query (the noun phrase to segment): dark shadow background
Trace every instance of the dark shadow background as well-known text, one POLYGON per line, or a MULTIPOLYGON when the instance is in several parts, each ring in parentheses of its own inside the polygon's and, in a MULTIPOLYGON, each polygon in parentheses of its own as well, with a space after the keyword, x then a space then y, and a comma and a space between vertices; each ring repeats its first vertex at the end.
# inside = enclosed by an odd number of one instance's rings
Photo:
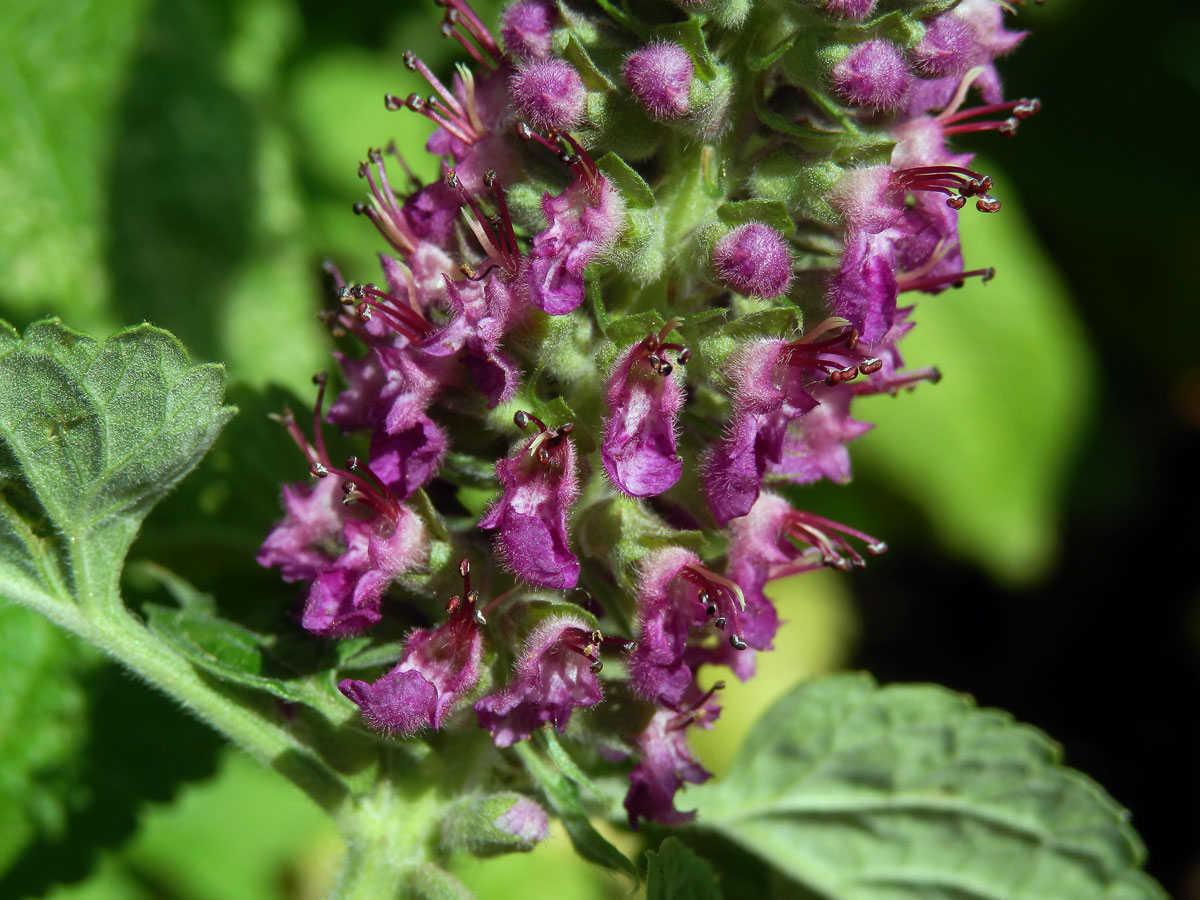
MULTIPOLYGON (((1060 558, 1045 583, 1029 590, 1005 591, 976 569, 947 562, 927 534, 888 535, 895 552, 856 579, 865 636, 855 662, 884 680, 929 680, 971 693, 984 705, 1001 707, 1044 729, 1064 745, 1068 762, 1093 776, 1127 807, 1150 850, 1149 869, 1174 897, 1200 897, 1200 588, 1192 554, 1200 543, 1200 358, 1196 351, 1200 306, 1195 274, 1200 228, 1188 190, 1196 128, 1187 118, 1200 102, 1200 8, 1188 2, 1161 2, 1138 8, 1112 1, 1052 4, 1024 8, 1021 19, 1034 33, 1002 67, 1008 96, 1039 96, 1046 107, 1014 141, 986 148, 1017 184, 1037 234, 1066 279, 1099 363, 1099 408, 1079 449, 1065 499, 1060 558)), ((1050 371, 1045 379, 1074 377, 1070 371, 1050 371)))

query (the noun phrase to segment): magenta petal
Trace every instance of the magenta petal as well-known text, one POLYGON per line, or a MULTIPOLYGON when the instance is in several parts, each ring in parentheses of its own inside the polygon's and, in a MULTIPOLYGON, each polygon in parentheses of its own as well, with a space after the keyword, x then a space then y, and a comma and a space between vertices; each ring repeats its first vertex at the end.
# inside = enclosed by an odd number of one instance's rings
POLYGON ((601 701, 603 696, 598 677, 591 669, 593 658, 584 655, 579 648, 590 640, 590 628, 583 620, 564 617, 545 622, 536 627, 527 638, 511 684, 474 704, 480 725, 491 733, 497 746, 504 747, 526 738, 536 729, 550 723, 561 732, 565 729, 574 708, 592 706, 601 701))
POLYGON ((399 500, 405 500, 436 475, 447 447, 447 440, 441 428, 422 412, 413 417, 411 424, 393 434, 377 430, 372 437, 370 449, 371 469, 388 487, 399 500))
POLYGON ((568 545, 567 515, 578 489, 574 444, 569 438, 561 437, 553 445, 543 444, 544 449, 549 447, 549 454, 544 461, 529 450, 534 441, 544 442, 549 435, 541 434, 522 442, 513 455, 496 463, 496 475, 503 489, 501 494, 478 524, 483 529, 496 529, 495 546, 502 560, 519 578, 536 585, 558 589, 574 588, 579 576, 579 561, 568 545))
POLYGON ((678 481, 682 473, 682 462, 676 450, 676 418, 683 404, 683 390, 673 375, 662 376, 653 371, 647 361, 648 351, 643 341, 630 349, 614 368, 609 380, 606 398, 610 415, 605 419, 601 455, 607 475, 619 489, 632 497, 648 497, 663 493, 678 481))
POLYGON ((388 734, 410 735, 425 727, 432 727, 438 689, 418 671, 408 670, 392 672, 373 683, 347 679, 339 683, 339 690, 360 707, 362 716, 373 729, 388 734))
POLYGON ((533 584, 556 589, 569 589, 576 586, 580 569, 579 560, 571 551, 566 541, 566 533, 547 517, 523 514, 510 509, 495 526, 484 525, 481 521, 481 527, 498 527, 497 548, 506 562, 519 577, 533 584))

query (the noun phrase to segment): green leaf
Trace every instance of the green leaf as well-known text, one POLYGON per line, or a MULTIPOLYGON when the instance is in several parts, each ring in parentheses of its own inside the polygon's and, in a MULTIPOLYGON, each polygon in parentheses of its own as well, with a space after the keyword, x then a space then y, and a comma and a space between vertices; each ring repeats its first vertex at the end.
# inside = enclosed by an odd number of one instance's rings
POLYGON ((694 17, 690 17, 682 22, 657 27, 657 34, 664 39, 680 44, 686 49, 699 68, 701 77, 712 80, 716 75, 715 62, 707 44, 700 20, 694 17))
POLYGON ((50 582, 46 588, 61 593, 63 575, 70 566, 77 595, 114 581, 129 544, 150 508, 198 463, 234 410, 221 406, 225 373, 216 365, 191 366, 182 347, 170 334, 146 325, 123 331, 100 343, 50 320, 33 324, 20 342, 8 339, 0 350, 0 495, 0 571, 24 581, 35 574, 50 582), (56 557, 57 572, 49 568, 45 556, 56 557))
POLYGON ((5 663, 0 669, 0 872, 5 872, 27 844, 38 836, 61 837, 67 817, 68 798, 78 770, 85 765, 82 755, 88 735, 85 692, 78 676, 94 666, 97 655, 81 649, 78 642, 43 619, 19 607, 0 604, 0 657, 5 663))
POLYGON ((669 837, 660 844, 658 852, 647 851, 647 900, 720 900, 721 895, 716 874, 711 865, 676 838, 669 837))
POLYGON ((294 678, 275 677, 267 673, 273 669, 278 671, 283 665, 273 658, 265 646, 266 640, 261 636, 228 620, 196 610, 178 610, 151 604, 148 608, 150 629, 195 665, 225 680, 264 691, 287 702, 306 704, 327 715, 331 712, 330 701, 333 692, 323 692, 311 684, 294 678))
POLYGON ((751 732, 725 780, 688 790, 688 802, 699 808, 699 821, 766 859, 817 896, 834 900, 1043 900, 1163 898, 1162 890, 1138 869, 1146 854, 1124 811, 1090 779, 1060 764, 1061 750, 1047 736, 999 711, 978 709, 970 698, 933 685, 903 685, 880 688, 865 674, 844 674, 803 685, 779 701, 751 732))
POLYGON ((595 829, 582 807, 577 784, 540 756, 529 741, 523 741, 514 745, 513 749, 521 759, 534 782, 539 785, 549 805, 560 818, 578 854, 588 861, 623 872, 636 881, 638 877, 637 870, 633 863, 595 829))
POLYGON ((855 416, 878 426, 851 449, 863 470, 926 511, 931 526, 949 548, 981 564, 994 575, 1009 582, 1027 582, 1039 576, 1055 558, 1060 499, 1076 445, 1093 407, 1094 362, 1063 282, 1012 192, 1012 181, 985 164, 1003 189, 1004 208, 995 216, 964 210, 959 219, 967 267, 995 266, 997 276, 985 285, 971 278, 965 287, 934 296, 909 294, 917 303, 914 318, 917 325, 902 346, 909 367, 936 366, 944 376, 937 385, 925 385, 894 400, 879 396, 855 405, 855 416))
POLYGON ((48 313, 47 300, 70 297, 74 319, 90 329, 109 329, 115 324, 109 305, 112 295, 111 273, 105 268, 111 251, 105 229, 110 214, 109 203, 105 178, 114 154, 119 152, 117 111, 127 85, 128 62, 137 43, 139 17, 145 0, 65 0, 57 4, 21 3, 8 7, 0 33, 0 121, 4 122, 6 138, 0 145, 0 206, 7 212, 0 220, 0 270, 6 274, 0 293, 0 314, 26 319, 48 313))
POLYGON ((753 221, 764 222, 787 236, 794 232, 795 224, 786 204, 779 200, 753 198, 747 200, 725 203, 718 207, 717 214, 721 221, 730 225, 738 225, 753 221))
POLYGON ((655 206, 655 197, 653 191, 643 178, 619 156, 609 151, 597 160, 596 164, 618 188, 631 206, 641 209, 649 208, 655 206))

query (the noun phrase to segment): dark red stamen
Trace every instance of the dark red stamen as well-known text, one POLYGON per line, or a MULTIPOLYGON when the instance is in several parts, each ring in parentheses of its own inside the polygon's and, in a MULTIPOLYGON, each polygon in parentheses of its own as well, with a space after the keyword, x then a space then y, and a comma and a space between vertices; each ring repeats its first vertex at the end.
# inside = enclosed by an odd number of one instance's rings
POLYGON ((479 596, 478 591, 471 589, 470 572, 470 564, 468 559, 462 559, 460 563, 459 569, 463 582, 463 590, 461 595, 452 596, 445 605, 445 611, 449 614, 451 621, 461 624, 469 623, 478 626, 483 626, 487 624, 486 615, 478 608, 479 596))
POLYGON ((523 430, 532 422, 538 427, 538 434, 533 437, 525 451, 535 457, 541 464, 546 465, 558 460, 557 450, 563 446, 566 439, 574 430, 574 423, 566 423, 553 430, 549 429, 541 419, 523 410, 518 410, 514 415, 514 423, 523 430))
POLYGON ((371 193, 368 203, 357 202, 353 207, 355 214, 366 215, 388 243, 402 255, 408 255, 414 250, 419 241, 410 228, 388 179, 383 160, 383 152, 377 149, 368 149, 368 161, 359 164, 358 176, 367 180, 371 193), (376 174, 372 175, 372 165, 376 174))
POLYGON ((869 534, 808 512, 791 510, 784 519, 783 532, 786 536, 811 546, 819 552, 823 564, 845 571, 852 567, 859 568, 865 566, 865 561, 860 553, 846 540, 846 536, 855 538, 865 543, 867 554, 874 556, 886 552, 888 545, 869 534))
POLYGON ((872 374, 880 369, 883 361, 872 357, 860 359, 848 355, 858 345, 859 335, 856 329, 846 324, 836 336, 822 340, 815 340, 824 332, 838 326, 826 323, 821 325, 810 334, 786 345, 780 357, 780 363, 791 367, 815 369, 825 374, 825 384, 834 385, 853 380, 860 374, 872 374))
MULTIPOLYGON (((665 341, 667 334, 679 324, 679 319, 672 319, 656 334, 648 334, 638 345, 638 360, 644 361, 654 374, 664 377, 669 376, 673 370, 673 366, 667 359, 666 352, 675 352, 677 365, 686 365, 691 357, 690 350, 681 344, 665 341)), ((632 365, 629 372, 633 372, 632 365)))
POLYGON ((992 266, 988 268, 954 273, 946 275, 909 278, 902 276, 898 279, 899 289, 903 292, 918 290, 930 292, 940 290, 948 287, 959 288, 964 287, 966 278, 979 277, 982 284, 990 281, 995 275, 995 270, 992 266))
POLYGON ((960 166, 944 165, 905 168, 893 171, 893 186, 907 192, 925 191, 947 195, 947 205, 955 209, 962 209, 968 197, 978 197, 976 208, 984 212, 997 212, 1000 208, 1000 202, 987 195, 992 186, 991 178, 960 166))
POLYGON ((485 215, 475 198, 463 186, 454 169, 448 169, 445 175, 445 183, 458 193, 460 203, 467 206, 474 217, 466 220, 488 257, 488 263, 477 272, 466 266, 462 267, 465 275, 473 280, 480 280, 493 270, 500 267, 510 280, 519 273, 521 255, 509 214, 502 187, 494 170, 488 170, 484 175, 483 181, 485 186, 491 189, 499 212, 493 216, 485 215))
POLYGON ((935 384, 941 380, 941 372, 934 367, 923 367, 918 369, 890 375, 855 385, 850 388, 855 395, 859 396, 886 393, 894 396, 902 389, 910 389, 922 382, 927 382, 935 384))
POLYGON ((504 55, 484 24, 465 0, 434 0, 441 6, 446 8, 442 29, 442 35, 456 39, 473 58, 482 65, 492 65, 498 67, 506 62, 504 55), (476 44, 490 59, 485 59, 476 48, 476 44))
POLYGON ((705 718, 706 713, 704 708, 717 692, 725 689, 726 685, 724 681, 719 680, 698 699, 679 711, 678 715, 670 721, 666 727, 666 731, 677 731, 688 727, 698 720, 705 718))
POLYGON ((698 564, 693 563, 685 566, 678 575, 698 588, 697 599, 705 608, 706 614, 714 619, 715 626, 721 631, 730 630, 729 642, 736 650, 744 650, 748 646, 741 635, 739 611, 745 609, 745 599, 739 586, 732 581, 716 574, 698 564))
POLYGON ((378 314, 395 332, 417 344, 432 333, 435 327, 409 304, 403 303, 393 296, 381 290, 373 284, 345 286, 339 292, 339 300, 343 305, 351 306, 358 302, 354 312, 358 320, 365 323, 378 314))
POLYGON ((1006 137, 1014 136, 1020 122, 1037 114, 1041 108, 1040 100, 1033 98, 1024 98, 1003 103, 995 103, 938 116, 938 120, 944 124, 943 133, 947 135, 994 130, 1006 137), (990 120, 968 123, 968 119, 1005 112, 1012 113, 1007 118, 1000 120, 990 120))
POLYGON ((334 474, 344 479, 345 502, 361 502, 379 514, 394 520, 399 514, 400 504, 382 481, 355 457, 349 457, 345 469, 339 469, 331 464, 323 437, 322 422, 322 411, 327 382, 327 373, 321 372, 314 375, 313 380, 318 389, 313 414, 314 445, 307 440, 290 409, 285 409, 282 415, 276 417, 287 430, 309 462, 309 472, 314 478, 322 479, 334 474), (351 473, 362 472, 363 476, 351 473))

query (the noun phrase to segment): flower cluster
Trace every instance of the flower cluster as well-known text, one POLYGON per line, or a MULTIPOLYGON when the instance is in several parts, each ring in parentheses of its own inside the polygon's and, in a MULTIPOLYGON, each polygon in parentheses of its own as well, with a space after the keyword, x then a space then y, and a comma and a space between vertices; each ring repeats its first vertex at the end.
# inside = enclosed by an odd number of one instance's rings
POLYGON ((626 768, 629 821, 685 822, 675 793, 709 776, 688 749, 687 730, 716 720, 720 685, 701 687, 702 666, 752 677, 755 653, 770 650, 780 620, 766 590, 773 579, 824 567, 852 569, 886 548, 877 538, 794 506, 794 485, 851 479, 848 445, 871 426, 857 419, 859 398, 937 380, 935 369, 906 370, 898 345, 914 324, 900 294, 936 293, 992 270, 965 270, 956 219, 968 201, 985 214, 999 210, 990 182, 952 142, 962 133, 994 131, 1009 137, 1038 107, 1037 100, 1004 101, 994 62, 1025 36, 1006 27, 1002 3, 839 0, 747 3, 678 1, 673 21, 638 21, 608 5, 518 0, 505 8, 496 38, 464 0, 443 0, 446 33, 471 57, 447 84, 411 51, 403 64, 429 83, 429 95, 386 96, 387 109, 419 114, 434 127, 426 145, 441 174, 423 184, 394 149, 370 150, 359 169, 368 197, 354 207, 386 241, 381 284, 347 281, 329 264, 338 302, 324 316, 338 341, 341 391, 322 417, 325 376, 319 376, 311 441, 288 411, 281 418, 308 463, 311 480, 284 487, 285 517, 266 538, 258 560, 303 587, 302 628, 326 639, 362 634, 388 616, 412 628, 393 667, 373 681, 344 680, 340 689, 372 729, 394 737, 477 724, 502 748, 551 726, 626 768), (331 459, 322 432, 325 423, 364 437, 370 461, 331 459), (619 716, 589 712, 607 699, 619 716))

